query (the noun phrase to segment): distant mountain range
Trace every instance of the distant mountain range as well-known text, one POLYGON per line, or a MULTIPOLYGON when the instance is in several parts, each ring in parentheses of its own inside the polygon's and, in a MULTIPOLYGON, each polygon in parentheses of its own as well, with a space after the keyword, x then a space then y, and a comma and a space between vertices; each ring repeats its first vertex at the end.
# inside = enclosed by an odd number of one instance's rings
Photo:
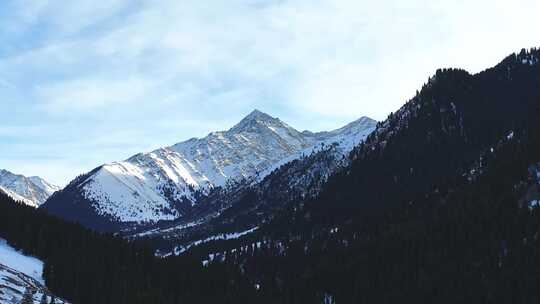
POLYGON ((31 206, 37 207, 44 203, 50 195, 61 188, 52 184, 37 176, 27 177, 19 174, 15 174, 4 169, 0 169, 0 191, 7 194, 17 201, 19 201, 31 206))
MULTIPOLYGON (((213 132, 201 139, 196 138, 147 153, 141 153, 133 156, 126 160, 103 165, 75 179, 66 188, 52 196, 42 207, 49 212, 67 219, 74 220, 94 229, 114 231, 130 226, 150 225, 162 221, 169 221, 187 218, 198 220, 202 218, 201 207, 208 206, 200 203, 225 192, 229 194, 236 189, 259 183, 281 166, 289 162, 334 146, 332 157, 339 160, 366 137, 376 127, 376 121, 366 117, 362 118, 334 131, 316 133, 307 131, 300 132, 280 120, 255 109, 237 124, 227 131, 213 132), (194 218, 194 214, 199 214, 199 218, 194 218)), ((222 207, 209 210, 205 208, 204 216, 221 211, 222 207)), ((332 172, 324 172, 328 175, 332 172)))

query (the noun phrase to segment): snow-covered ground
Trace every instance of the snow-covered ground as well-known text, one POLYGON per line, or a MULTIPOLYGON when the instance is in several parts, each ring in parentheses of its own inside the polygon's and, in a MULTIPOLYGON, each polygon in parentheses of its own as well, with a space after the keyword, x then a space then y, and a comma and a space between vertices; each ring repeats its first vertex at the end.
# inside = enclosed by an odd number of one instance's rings
MULTIPOLYGON (((195 241, 185 246, 179 246, 175 248, 174 253, 176 255, 178 255, 186 251, 195 246, 196 246, 213 241, 218 240, 227 240, 236 239, 251 233, 257 230, 260 227, 255 227, 253 228, 239 232, 227 233, 211 236, 207 238, 200 240, 195 241)), ((171 253, 164 255, 165 256, 171 255, 171 253)))
POLYGON ((0 239, 0 263, 9 267, 34 279, 38 281, 43 284, 44 282, 42 277, 43 267, 43 262, 36 258, 23 255, 23 254, 7 244, 5 240, 0 239))
MULTIPOLYGON (((36 258, 27 256, 23 254, 7 244, 5 240, 0 239, 0 304, 6 304, 21 303, 24 297, 28 296, 33 299, 33 303, 38 304, 44 297, 50 304, 52 295, 44 285, 44 281, 42 277, 43 266, 43 262, 36 258)), ((61 299, 55 298, 55 303, 67 303, 61 299)))

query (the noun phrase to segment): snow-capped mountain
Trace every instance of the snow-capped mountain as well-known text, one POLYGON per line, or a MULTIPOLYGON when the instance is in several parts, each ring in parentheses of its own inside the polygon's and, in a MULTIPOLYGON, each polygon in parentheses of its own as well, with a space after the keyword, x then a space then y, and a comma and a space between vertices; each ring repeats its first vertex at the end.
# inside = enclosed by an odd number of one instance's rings
POLYGON ((162 255, 177 254, 198 241, 222 235, 228 235, 245 231, 251 231, 261 223, 268 221, 280 210, 298 200, 316 197, 331 175, 348 166, 350 162, 349 154, 351 150, 363 141, 376 128, 374 123, 371 119, 361 118, 338 130, 319 134, 323 138, 330 138, 312 147, 304 149, 278 162, 260 174, 263 178, 258 178, 224 189, 219 189, 200 199, 191 213, 177 220, 158 223, 149 227, 143 227, 130 231, 124 231, 125 236, 131 238, 148 238, 157 240, 161 244, 157 254, 162 255))
POLYGON ((0 304, 23 303, 40 303, 44 300, 48 303, 68 303, 63 300, 54 296, 47 288, 42 277, 43 267, 43 262, 35 258, 24 255, 7 244, 5 240, 0 239, 0 304))
POLYGON ((123 222, 151 223, 161 220, 172 220, 182 217, 194 207, 200 198, 209 194, 213 189, 233 187, 238 183, 256 182, 261 180, 275 169, 285 163, 303 156, 332 143, 338 143, 344 154, 375 128, 376 121, 365 117, 334 131, 316 133, 296 130, 279 119, 255 110, 230 129, 226 131, 213 132, 201 139, 195 138, 147 153, 138 154, 124 161, 110 163, 97 168, 73 181, 62 191, 53 196, 43 207, 48 211, 75 220, 82 217, 87 217, 89 212, 112 221, 123 222), (75 209, 71 214, 65 209, 67 200, 75 209), (85 209, 85 215, 81 216, 81 209, 85 209), (79 216, 72 215, 79 212, 79 216))
MULTIPOLYGON (((306 150, 285 160, 261 180, 251 183, 242 184, 223 190, 215 191, 200 200, 192 213, 175 221, 163 222, 147 227, 141 227, 132 231, 124 231, 124 235, 129 238, 145 238, 155 240, 160 244, 156 254, 164 256, 183 252, 195 244, 199 244, 209 239, 219 239, 228 235, 243 234, 243 232, 256 230, 259 224, 267 222, 287 206, 294 205, 303 200, 317 197, 331 175, 347 167, 350 163, 349 153, 353 147, 351 138, 344 137, 342 141, 337 141, 330 144, 321 144, 306 150)), ((359 144, 370 134, 373 129, 367 129, 355 136, 359 144)))
POLYGON ((0 190, 15 199, 33 207, 37 207, 44 203, 50 195, 56 191, 60 190, 60 187, 54 185, 37 176, 27 177, 17 174, 12 173, 6 170, 2 169, 0 171, 0 190))

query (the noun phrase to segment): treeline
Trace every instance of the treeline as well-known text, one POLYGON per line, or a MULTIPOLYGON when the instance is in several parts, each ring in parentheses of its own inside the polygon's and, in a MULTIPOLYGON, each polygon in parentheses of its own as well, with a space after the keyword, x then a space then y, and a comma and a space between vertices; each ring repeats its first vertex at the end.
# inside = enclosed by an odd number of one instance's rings
POLYGON ((79 225, 66 222, 29 207, 15 202, 5 195, 0 194, 0 237, 6 239, 10 245, 44 261, 44 277, 46 284, 53 293, 74 303, 228 303, 248 303, 256 297, 255 289, 240 276, 238 270, 224 266, 202 267, 200 260, 195 260, 188 257, 176 257, 164 259, 155 258, 151 249, 143 244, 129 243, 114 236, 96 233, 86 229, 79 225))

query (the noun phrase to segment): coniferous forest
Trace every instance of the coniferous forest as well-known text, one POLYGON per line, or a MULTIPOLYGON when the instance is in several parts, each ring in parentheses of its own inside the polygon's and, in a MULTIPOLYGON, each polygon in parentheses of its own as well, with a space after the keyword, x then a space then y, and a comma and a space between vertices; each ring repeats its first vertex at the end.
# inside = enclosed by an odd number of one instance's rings
POLYGON ((68 223, 60 219, 49 216, 38 210, 15 202, 5 195, 0 194, 0 237, 5 239, 14 247, 20 249, 26 254, 40 258, 45 263, 43 276, 48 287, 55 293, 75 303, 211 303, 221 302, 228 303, 244 298, 239 296, 245 294, 246 301, 251 300, 250 289, 245 287, 246 281, 238 275, 237 270, 224 267, 203 268, 200 262, 194 261, 188 257, 163 259, 155 258, 151 249, 143 244, 130 244, 117 237, 95 233, 77 224, 68 223), (241 290, 249 291, 244 294, 241 290))
POLYGON ((509 56, 497 66, 475 75, 456 69, 439 70, 407 104, 378 125, 377 129, 350 154, 351 164, 331 177, 316 198, 300 198, 280 209, 254 233, 238 239, 205 243, 178 256, 156 257, 152 240, 129 241, 113 235, 98 233, 15 202, 5 195, 0 194, 0 236, 16 248, 45 262, 44 279, 52 292, 75 303, 398 303, 540 303, 540 223, 539 191, 540 183, 540 65, 523 62, 540 58, 540 51, 534 49, 509 56))

